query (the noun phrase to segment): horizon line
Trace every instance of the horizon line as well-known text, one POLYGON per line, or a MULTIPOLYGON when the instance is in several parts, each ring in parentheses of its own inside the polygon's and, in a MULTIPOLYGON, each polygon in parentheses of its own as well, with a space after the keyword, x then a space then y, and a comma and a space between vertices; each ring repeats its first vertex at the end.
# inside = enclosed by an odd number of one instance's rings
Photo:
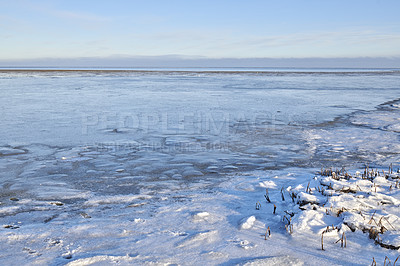
POLYGON ((284 68, 400 68, 400 56, 384 57, 311 57, 297 58, 293 57, 289 58, 255 57, 243 58, 234 58, 230 57, 222 58, 195 57, 180 55, 144 56, 114 55, 111 56, 93 57, 94 56, 82 57, 48 57, 25 59, 0 59, 0 67, 4 68, 8 67, 13 68, 17 67, 22 68, 24 67, 29 68, 35 67, 40 68, 46 67, 51 68, 114 68, 164 68, 213 67, 225 67, 284 68))

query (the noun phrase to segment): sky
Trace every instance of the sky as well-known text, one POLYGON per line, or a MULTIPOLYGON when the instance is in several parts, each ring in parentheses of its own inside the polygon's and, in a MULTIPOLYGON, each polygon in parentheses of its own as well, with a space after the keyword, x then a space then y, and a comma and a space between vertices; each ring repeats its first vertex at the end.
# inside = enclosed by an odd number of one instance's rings
POLYGON ((166 56, 177 55, 188 58, 297 58, 322 57, 326 58, 349 57, 400 57, 400 0, 394 0, 252 0, 246 1, 240 0, 202 0, 197 1, 159 0, 138 1, 120 0, 108 1, 76 0, 0 0, 0 60, 47 58, 111 57, 136 56, 166 56))

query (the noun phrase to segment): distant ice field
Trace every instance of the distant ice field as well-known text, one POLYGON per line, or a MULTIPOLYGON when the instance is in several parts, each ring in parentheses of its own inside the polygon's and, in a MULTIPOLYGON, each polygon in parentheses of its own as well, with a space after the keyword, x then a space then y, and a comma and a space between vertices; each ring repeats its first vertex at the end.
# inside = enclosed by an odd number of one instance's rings
MULTIPOLYGON (((139 181, 155 178, 159 179, 216 178, 220 173, 249 170, 280 169, 287 167, 353 166, 369 162, 380 165, 393 159, 385 155, 391 154, 396 158, 399 125, 397 109, 384 104, 399 99, 400 73, 393 70, 335 70, 331 73, 324 70, 302 70, 258 73, 187 71, 0 71, 1 117, 0 157, 7 180, 16 180, 24 171, 20 169, 10 176, 19 163, 29 168, 48 161, 56 169, 64 168, 58 164, 74 163, 73 171, 61 171, 71 176, 64 181, 75 187, 80 183, 75 180, 98 180, 97 170, 105 175, 132 176, 139 181), (11 170, 8 164, 16 164, 11 170)), ((45 166, 42 176, 46 176, 49 166, 45 166)))

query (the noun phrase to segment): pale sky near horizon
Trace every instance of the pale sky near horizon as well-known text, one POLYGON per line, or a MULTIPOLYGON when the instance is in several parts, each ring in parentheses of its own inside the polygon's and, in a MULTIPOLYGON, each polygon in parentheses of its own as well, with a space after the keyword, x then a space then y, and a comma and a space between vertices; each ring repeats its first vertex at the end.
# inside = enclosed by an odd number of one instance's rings
POLYGON ((179 1, 175 0, 161 1, 144 1, 60 0, 12 1, 0 0, 0 60, 42 58, 103 57, 119 55, 141 56, 180 55, 195 57, 200 56, 215 58, 225 58, 270 57, 274 58, 335 57, 400 57, 400 0, 305 0, 247 1, 223 0, 179 1))

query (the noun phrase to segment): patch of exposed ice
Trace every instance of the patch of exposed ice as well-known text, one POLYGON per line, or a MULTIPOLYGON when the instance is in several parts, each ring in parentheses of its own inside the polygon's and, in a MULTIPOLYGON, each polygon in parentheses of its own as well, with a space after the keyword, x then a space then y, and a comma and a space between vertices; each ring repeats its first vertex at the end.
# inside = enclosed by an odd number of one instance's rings
POLYGON ((0 147, 0 156, 7 156, 14 155, 25 154, 27 151, 20 149, 16 148, 4 147, 0 147))
POLYGON ((188 169, 186 170, 182 173, 182 176, 186 178, 191 177, 197 177, 205 175, 200 171, 193 169, 188 169))
POLYGON ((111 197, 105 196, 96 196, 91 198, 87 200, 84 204, 88 206, 96 206, 108 204, 114 204, 129 203, 133 202, 137 200, 147 200, 152 198, 152 196, 146 195, 122 195, 120 196, 115 196, 111 197))

